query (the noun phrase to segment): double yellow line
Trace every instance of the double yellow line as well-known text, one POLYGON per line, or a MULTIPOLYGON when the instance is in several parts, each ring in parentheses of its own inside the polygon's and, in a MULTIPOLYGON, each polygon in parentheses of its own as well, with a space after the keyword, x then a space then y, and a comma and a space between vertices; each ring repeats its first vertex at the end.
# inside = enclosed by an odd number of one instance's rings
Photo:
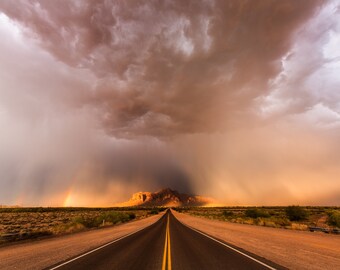
POLYGON ((163 257, 162 270, 169 269, 167 270, 171 270, 171 251, 170 238, 169 221, 169 215, 170 217, 169 213, 167 219, 166 234, 165 239, 164 252, 163 257), (166 266, 166 261, 167 263, 167 269, 166 266))

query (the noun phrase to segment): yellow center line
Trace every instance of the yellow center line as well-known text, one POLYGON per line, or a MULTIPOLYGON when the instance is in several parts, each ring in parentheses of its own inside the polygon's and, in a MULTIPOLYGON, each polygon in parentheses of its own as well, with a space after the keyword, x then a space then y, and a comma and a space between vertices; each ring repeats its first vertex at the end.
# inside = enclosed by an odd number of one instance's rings
POLYGON ((166 232, 165 237, 165 241, 163 257, 162 270, 165 270, 166 268, 166 261, 167 263, 167 269, 170 270, 171 270, 171 255, 170 242, 170 238, 169 221, 169 216, 168 214, 167 221, 166 232), (167 259, 168 257, 168 261, 167 259))
POLYGON ((168 218, 168 225, 167 223, 168 227, 168 270, 171 270, 171 249, 170 240, 170 236, 169 221, 169 215, 168 218))
POLYGON ((168 239, 167 234, 167 226, 166 228, 165 241, 164 250, 163 257, 162 270, 165 270, 166 264, 166 259, 167 243, 167 237, 168 239))

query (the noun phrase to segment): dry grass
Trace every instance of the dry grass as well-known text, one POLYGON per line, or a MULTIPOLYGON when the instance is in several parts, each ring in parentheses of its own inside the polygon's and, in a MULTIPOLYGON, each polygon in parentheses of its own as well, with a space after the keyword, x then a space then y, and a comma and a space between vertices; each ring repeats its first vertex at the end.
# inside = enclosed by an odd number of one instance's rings
POLYGON ((340 207, 295 207, 300 211, 301 219, 296 220, 296 216, 292 217, 290 211, 293 207, 210 207, 175 208, 177 211, 190 214, 191 215, 231 222, 235 223, 255 225, 296 230, 307 230, 311 227, 318 227, 330 230, 337 228, 337 223, 332 220, 337 218, 337 213, 339 213, 340 207))
POLYGON ((133 208, 2 208, 0 211, 0 244, 13 241, 35 238, 45 236, 57 235, 76 232, 92 228, 95 228, 123 223, 135 219, 141 219, 157 213, 157 211, 145 208, 141 209, 133 208))

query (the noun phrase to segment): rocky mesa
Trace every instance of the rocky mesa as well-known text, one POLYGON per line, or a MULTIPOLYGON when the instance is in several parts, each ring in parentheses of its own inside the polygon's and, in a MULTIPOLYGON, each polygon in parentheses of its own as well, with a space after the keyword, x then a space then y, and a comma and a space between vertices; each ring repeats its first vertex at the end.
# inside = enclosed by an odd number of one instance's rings
POLYGON ((166 188, 156 192, 138 192, 133 194, 129 201, 117 205, 122 207, 127 206, 164 206, 168 207, 189 206, 206 206, 215 202, 213 199, 195 195, 190 195, 178 192, 169 188, 166 188))

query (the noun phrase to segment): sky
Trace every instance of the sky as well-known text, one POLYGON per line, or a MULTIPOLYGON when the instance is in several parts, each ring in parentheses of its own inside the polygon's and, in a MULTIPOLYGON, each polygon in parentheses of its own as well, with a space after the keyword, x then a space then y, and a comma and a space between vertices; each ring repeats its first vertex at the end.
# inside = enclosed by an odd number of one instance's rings
POLYGON ((54 1, 22 0, 0 0, 0 204, 30 206, 109 206, 128 199, 132 193, 140 191, 154 191, 167 187, 183 192, 212 197, 226 205, 340 205, 340 1, 290 0, 283 1, 267 0, 247 1, 229 0, 173 0, 155 1, 66 0, 54 1))

